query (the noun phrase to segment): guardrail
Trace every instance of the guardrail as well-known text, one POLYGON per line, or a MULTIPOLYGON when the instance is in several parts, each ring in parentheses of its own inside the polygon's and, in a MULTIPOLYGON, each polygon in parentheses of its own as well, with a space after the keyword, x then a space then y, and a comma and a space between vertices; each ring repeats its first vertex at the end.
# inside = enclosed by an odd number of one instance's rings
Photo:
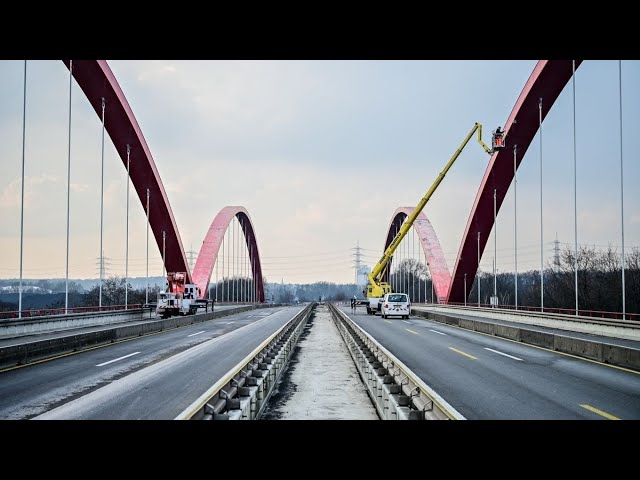
POLYGON ((508 317, 510 316, 536 318, 548 320, 560 320, 573 323, 584 323, 617 327, 628 328, 633 330, 640 329, 640 321, 599 317, 579 316, 571 314, 563 314, 547 312, 547 309, 543 312, 527 310, 513 310, 490 307, 484 307, 443 304, 414 304, 414 307, 418 305, 425 308, 444 309, 452 311, 466 312, 471 315, 480 313, 484 313, 508 317))
POLYGON ((194 315, 176 316, 165 319, 151 319, 143 322, 123 323, 83 333, 75 333, 71 331, 64 331, 60 337, 38 340, 24 339, 22 343, 18 343, 0 348, 0 369, 29 363, 65 353, 73 352, 126 339, 145 335, 202 322, 259 308, 268 308, 264 303, 230 309, 225 309, 194 315))
POLYGON ((478 320, 457 317, 454 312, 448 313, 434 312, 422 310, 412 310, 413 314, 445 324, 501 338, 541 347, 552 350, 598 361, 604 363, 640 371, 640 349, 626 346, 611 344, 602 341, 571 337, 569 332, 564 335, 531 329, 525 324, 517 327, 491 323, 490 319, 478 320))
POLYGON ((175 420, 229 420, 250 420, 259 418, 287 362, 308 319, 316 305, 314 301, 306 307, 289 321, 266 339, 248 355, 181 413, 175 420))
POLYGON ((381 419, 414 420, 444 420, 451 419, 464 420, 464 417, 390 352, 334 305, 328 304, 335 322, 348 348, 372 399, 381 419))
MULTIPOLYGON (((128 310, 139 309, 144 306, 141 304, 129 304, 127 305, 113 305, 98 307, 100 306, 74 307, 65 309, 64 307, 49 308, 22 310, 22 318, 30 318, 48 316, 84 313, 101 312, 123 310, 128 310)), ((0 320, 7 319, 15 319, 20 318, 20 311, 0 311, 0 320)))
POLYGON ((495 311, 506 310, 511 313, 524 312, 531 312, 559 314, 571 316, 610 319, 619 319, 623 321, 631 321, 640 322, 640 314, 636 313, 625 313, 624 318, 622 312, 616 312, 592 310, 578 309, 578 315, 576 315, 576 310, 569 308, 547 307, 544 308, 531 306, 500 305, 496 307, 486 304, 477 305, 470 302, 466 304, 458 302, 451 302, 444 304, 425 304, 432 305, 458 307, 479 309, 489 309, 495 311))
POLYGON ((102 327, 110 325, 143 320, 146 316, 150 319, 152 314, 150 309, 144 308, 130 308, 126 310, 116 310, 97 312, 68 314, 7 319, 0 321, 0 339, 5 339, 60 332, 65 332, 88 327, 102 327))

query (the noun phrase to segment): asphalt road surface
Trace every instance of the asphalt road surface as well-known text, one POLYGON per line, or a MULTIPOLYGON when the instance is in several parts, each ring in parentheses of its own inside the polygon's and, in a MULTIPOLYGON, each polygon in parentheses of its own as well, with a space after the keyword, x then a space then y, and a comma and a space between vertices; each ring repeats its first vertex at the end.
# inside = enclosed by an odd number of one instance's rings
POLYGON ((54 419, 173 419, 264 340, 304 308, 300 306, 257 309, 113 344, 21 368, 8 369, 0 373, 0 419, 50 418, 54 419))
POLYGON ((394 318, 386 320, 363 313, 352 313, 349 307, 342 307, 343 311, 392 353, 464 416, 469 419, 640 419, 640 372, 573 357, 556 352, 471 331, 420 318, 405 320, 394 318))

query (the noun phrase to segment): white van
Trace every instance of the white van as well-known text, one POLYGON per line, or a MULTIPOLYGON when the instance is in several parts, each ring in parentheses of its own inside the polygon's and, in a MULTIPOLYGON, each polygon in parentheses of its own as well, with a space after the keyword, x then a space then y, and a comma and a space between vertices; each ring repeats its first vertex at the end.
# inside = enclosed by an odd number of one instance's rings
POLYGON ((381 309, 382 318, 387 318, 390 316, 400 316, 403 318, 408 319, 410 314, 410 300, 407 294, 401 293, 386 293, 383 298, 381 309))

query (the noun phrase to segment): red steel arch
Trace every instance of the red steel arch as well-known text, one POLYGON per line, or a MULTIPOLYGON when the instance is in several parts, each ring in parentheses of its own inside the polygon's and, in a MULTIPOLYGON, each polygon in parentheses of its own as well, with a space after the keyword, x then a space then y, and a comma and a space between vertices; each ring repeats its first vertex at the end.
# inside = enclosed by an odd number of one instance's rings
MULTIPOLYGON (((496 188, 496 209, 499 210, 514 177, 513 154, 513 146, 517 144, 516 165, 519 166, 532 140, 539 128, 539 99, 543 98, 542 118, 544 118, 572 76, 572 60, 540 60, 534 68, 511 112, 505 125, 505 143, 507 148, 500 150, 491 157, 470 213, 453 272, 447 301, 460 303, 464 301, 464 276, 466 272, 468 280, 472 281, 476 274, 478 261, 478 232, 480 232, 480 255, 481 257, 493 226, 493 193, 496 188)), ((583 60, 576 60, 576 70, 583 60)))
POLYGON ((242 228, 249 253, 249 262, 253 267, 253 277, 257 287, 257 298, 260 303, 265 301, 264 289, 259 252, 254 229, 247 210, 240 206, 227 206, 220 210, 212 222, 201 247, 193 270, 193 280, 201 289, 200 298, 204 298, 207 293, 210 280, 215 262, 226 231, 233 218, 237 217, 242 228))
MULTIPOLYGON (((127 145, 131 145, 130 158, 130 177, 142 206, 146 210, 147 188, 150 192, 149 212, 151 228, 160 252, 162 253, 163 239, 163 231, 166 232, 165 247, 165 264, 167 271, 187 272, 188 281, 191 282, 191 274, 175 220, 164 188, 149 148, 135 117, 113 73, 105 60, 73 60, 73 76, 101 120, 102 116, 102 98, 105 98, 105 127, 126 169, 127 159, 127 145)), ((63 60, 68 69, 70 64, 70 60, 63 60)))
MULTIPOLYGON (((451 276, 445 257, 436 233, 424 212, 420 212, 413 225, 418 234, 419 240, 427 259, 428 267, 431 274, 435 292, 440 303, 446 302, 450 286, 451 276)), ((390 222, 384 248, 385 251, 391 243, 397 232, 407 217, 414 211, 414 207, 399 207, 394 213, 390 222)), ((391 268, 391 258, 385 272, 384 280, 388 282, 388 274, 391 268)))

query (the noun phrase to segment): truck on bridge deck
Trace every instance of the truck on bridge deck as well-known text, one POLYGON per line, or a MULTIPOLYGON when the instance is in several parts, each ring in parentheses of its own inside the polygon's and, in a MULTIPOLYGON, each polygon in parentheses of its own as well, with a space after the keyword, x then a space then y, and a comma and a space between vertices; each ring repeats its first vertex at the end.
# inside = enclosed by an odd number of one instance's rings
POLYGON ((207 308, 207 299, 199 300, 200 293, 200 289, 196 284, 185 284, 186 272, 169 272, 167 275, 167 287, 165 291, 159 292, 157 299, 156 313, 164 318, 177 315, 182 315, 195 314, 199 308, 207 308))

